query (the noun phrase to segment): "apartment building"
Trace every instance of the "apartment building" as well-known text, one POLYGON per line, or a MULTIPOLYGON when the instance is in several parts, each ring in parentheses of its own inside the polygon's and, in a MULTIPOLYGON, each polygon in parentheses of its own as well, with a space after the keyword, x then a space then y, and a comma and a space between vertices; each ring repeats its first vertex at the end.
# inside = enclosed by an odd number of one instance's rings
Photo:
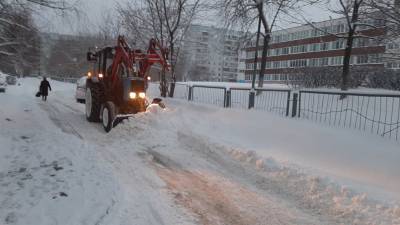
POLYGON ((201 81, 236 81, 238 73, 239 56, 238 58, 240 39, 240 32, 208 26, 198 25, 191 25, 188 30, 183 42, 179 71, 184 80, 201 81))
MULTIPOLYGON (((305 25, 273 32, 268 55, 266 69, 264 73, 264 80, 272 82, 282 82, 291 79, 296 79, 296 76, 300 71, 310 67, 340 67, 343 61, 344 49, 347 41, 339 36, 347 31, 346 22, 344 18, 340 18, 332 20, 320 22, 310 25, 305 25)), ((390 62, 383 60, 384 56, 388 54, 388 51, 398 51, 400 45, 391 43, 386 43, 383 37, 385 31, 382 27, 383 23, 382 20, 376 20, 368 18, 360 22, 359 31, 363 36, 355 39, 353 46, 351 61, 351 65, 358 67, 391 68, 400 68, 400 62, 390 62), (372 29, 368 24, 375 26, 372 29)), ((254 72, 255 54, 256 49, 254 40, 243 49, 245 57, 242 61, 245 64, 238 70, 242 71, 237 80, 242 80, 250 81, 254 72)), ((262 53, 262 43, 260 40, 258 56, 260 57, 262 53)), ((261 66, 261 58, 257 58, 257 71, 261 66)))

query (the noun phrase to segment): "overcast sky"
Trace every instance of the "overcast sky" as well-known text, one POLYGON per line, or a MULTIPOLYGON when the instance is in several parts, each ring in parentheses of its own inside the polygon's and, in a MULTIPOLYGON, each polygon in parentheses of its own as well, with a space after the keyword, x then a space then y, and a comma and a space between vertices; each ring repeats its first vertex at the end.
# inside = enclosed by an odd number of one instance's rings
POLYGON ((37 15, 35 17, 42 31, 61 33, 67 34, 83 32, 94 32, 97 30, 97 26, 100 21, 105 13, 115 13, 116 4, 120 3, 124 3, 130 0, 69 0, 75 3, 80 12, 78 14, 74 13, 67 13, 67 15, 61 15, 58 13, 48 9, 42 10, 44 11, 37 15))
MULTIPOLYGON (((69 0, 73 2, 79 1, 77 7, 82 12, 78 15, 71 13, 68 15, 57 15, 49 10, 45 10, 36 16, 38 23, 43 31, 67 34, 84 33, 90 32, 92 33, 97 31, 97 26, 101 21, 104 13, 116 13, 115 8, 118 3, 122 4, 130 0, 69 0)), ((335 17, 328 13, 326 4, 319 4, 321 5, 305 8, 303 14, 306 18, 315 22, 324 20, 328 20, 330 16, 335 17)), ((279 25, 276 29, 279 29, 296 26, 303 22, 298 15, 292 15, 292 17, 281 18, 279 25)), ((206 21, 194 21, 197 23, 205 23, 209 25, 214 23, 214 25, 223 24, 219 21, 217 16, 210 18, 216 18, 206 21)))

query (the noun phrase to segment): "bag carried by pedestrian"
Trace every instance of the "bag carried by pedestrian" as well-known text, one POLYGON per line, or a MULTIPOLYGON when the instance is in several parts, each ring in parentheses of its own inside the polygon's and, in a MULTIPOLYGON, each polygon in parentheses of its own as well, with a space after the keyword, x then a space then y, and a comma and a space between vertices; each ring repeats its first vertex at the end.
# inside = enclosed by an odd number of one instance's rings
POLYGON ((38 97, 42 96, 41 95, 41 92, 39 91, 38 91, 35 96, 38 97))

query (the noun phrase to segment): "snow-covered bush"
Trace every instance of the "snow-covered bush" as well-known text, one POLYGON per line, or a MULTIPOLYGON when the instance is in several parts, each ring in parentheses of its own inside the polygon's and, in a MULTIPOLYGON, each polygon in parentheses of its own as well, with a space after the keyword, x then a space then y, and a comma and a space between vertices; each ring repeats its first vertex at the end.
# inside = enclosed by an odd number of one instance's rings
POLYGON ((394 90, 400 90, 400 71, 398 70, 394 70, 386 69, 381 71, 370 74, 367 78, 367 81, 368 87, 375 88, 380 88, 394 90))
MULTIPOLYGON (((349 88, 356 88, 361 86, 373 88, 378 88, 394 90, 400 90, 400 71, 393 70, 389 69, 385 69, 381 67, 355 67, 357 66, 351 68, 351 74, 349 84, 349 88)), ((341 80, 341 67, 322 67, 316 68, 309 67, 311 68, 305 68, 300 70, 298 74, 291 76, 288 82, 290 85, 299 87, 300 88, 318 88, 322 87, 335 88, 340 88, 341 80)))

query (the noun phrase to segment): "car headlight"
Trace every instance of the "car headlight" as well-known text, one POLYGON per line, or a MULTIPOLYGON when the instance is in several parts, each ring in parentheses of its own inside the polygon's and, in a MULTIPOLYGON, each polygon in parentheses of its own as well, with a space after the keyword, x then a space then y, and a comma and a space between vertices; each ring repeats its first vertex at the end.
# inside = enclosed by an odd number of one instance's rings
POLYGON ((131 99, 135 99, 136 97, 136 93, 135 92, 131 92, 130 91, 129 96, 131 99))
POLYGON ((140 98, 144 99, 146 96, 144 92, 140 92, 139 95, 140 98))

